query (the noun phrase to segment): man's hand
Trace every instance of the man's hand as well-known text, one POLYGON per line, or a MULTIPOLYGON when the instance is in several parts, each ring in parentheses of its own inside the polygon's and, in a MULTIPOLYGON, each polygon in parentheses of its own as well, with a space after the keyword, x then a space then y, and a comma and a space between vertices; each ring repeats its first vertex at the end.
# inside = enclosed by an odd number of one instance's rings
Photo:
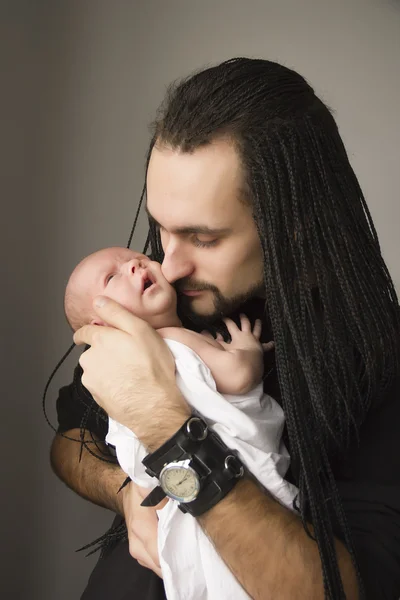
POLYGON ((157 448, 174 434, 190 415, 191 411, 176 385, 174 359, 163 339, 149 324, 135 316, 113 300, 99 296, 94 306, 99 318, 109 326, 85 325, 74 334, 74 342, 78 345, 87 343, 91 347, 82 354, 79 361, 83 370, 82 383, 108 415, 133 431, 146 447, 152 450, 157 448))
POLYGON ((123 494, 123 504, 124 514, 128 532, 129 544, 129 551, 132 557, 136 559, 141 565, 154 571, 158 576, 162 578, 162 574, 159 561, 157 533, 158 527, 158 519, 156 510, 163 508, 168 501, 167 497, 156 507, 144 507, 140 506, 141 502, 149 493, 148 489, 139 487, 132 481, 119 493, 123 494))

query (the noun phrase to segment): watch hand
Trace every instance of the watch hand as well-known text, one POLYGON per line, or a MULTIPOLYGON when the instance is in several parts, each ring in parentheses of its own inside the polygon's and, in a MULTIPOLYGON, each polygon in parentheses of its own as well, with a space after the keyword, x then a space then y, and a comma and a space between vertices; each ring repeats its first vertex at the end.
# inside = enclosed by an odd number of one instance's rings
POLYGON ((188 476, 188 474, 185 474, 184 478, 177 484, 179 486, 183 483, 188 476))

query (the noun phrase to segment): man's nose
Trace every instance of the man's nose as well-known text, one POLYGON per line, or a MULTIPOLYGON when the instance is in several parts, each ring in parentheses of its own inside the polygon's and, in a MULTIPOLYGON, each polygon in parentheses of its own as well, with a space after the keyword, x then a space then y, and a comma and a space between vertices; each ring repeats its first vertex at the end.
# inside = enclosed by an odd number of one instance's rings
POLYGON ((188 256, 183 255, 171 254, 166 251, 161 267, 162 272, 167 281, 172 284, 176 281, 188 276, 192 274, 194 270, 194 266, 192 262, 188 256))

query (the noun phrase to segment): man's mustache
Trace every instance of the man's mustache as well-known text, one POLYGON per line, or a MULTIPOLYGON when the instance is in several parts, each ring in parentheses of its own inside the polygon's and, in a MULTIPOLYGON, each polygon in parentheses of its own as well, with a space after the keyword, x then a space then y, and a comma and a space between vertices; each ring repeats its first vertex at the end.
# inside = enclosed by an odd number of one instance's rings
POLYGON ((200 291, 209 290, 214 292, 218 292, 218 288, 216 286, 202 282, 196 282, 191 280, 183 279, 175 282, 174 286, 177 293, 181 293, 186 290, 196 291, 200 291))

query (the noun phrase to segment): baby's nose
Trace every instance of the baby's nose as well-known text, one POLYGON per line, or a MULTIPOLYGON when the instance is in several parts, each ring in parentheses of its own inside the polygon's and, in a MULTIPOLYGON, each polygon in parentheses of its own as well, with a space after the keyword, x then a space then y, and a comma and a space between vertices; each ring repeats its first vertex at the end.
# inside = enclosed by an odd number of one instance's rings
POLYGON ((144 268, 144 266, 141 261, 140 259, 135 259, 137 258, 130 260, 127 266, 128 267, 128 271, 132 273, 133 274, 137 271, 135 270, 140 270, 144 268))
POLYGON ((134 273, 138 266, 138 262, 139 262, 137 259, 133 259, 126 263, 126 268, 129 273, 134 273))

